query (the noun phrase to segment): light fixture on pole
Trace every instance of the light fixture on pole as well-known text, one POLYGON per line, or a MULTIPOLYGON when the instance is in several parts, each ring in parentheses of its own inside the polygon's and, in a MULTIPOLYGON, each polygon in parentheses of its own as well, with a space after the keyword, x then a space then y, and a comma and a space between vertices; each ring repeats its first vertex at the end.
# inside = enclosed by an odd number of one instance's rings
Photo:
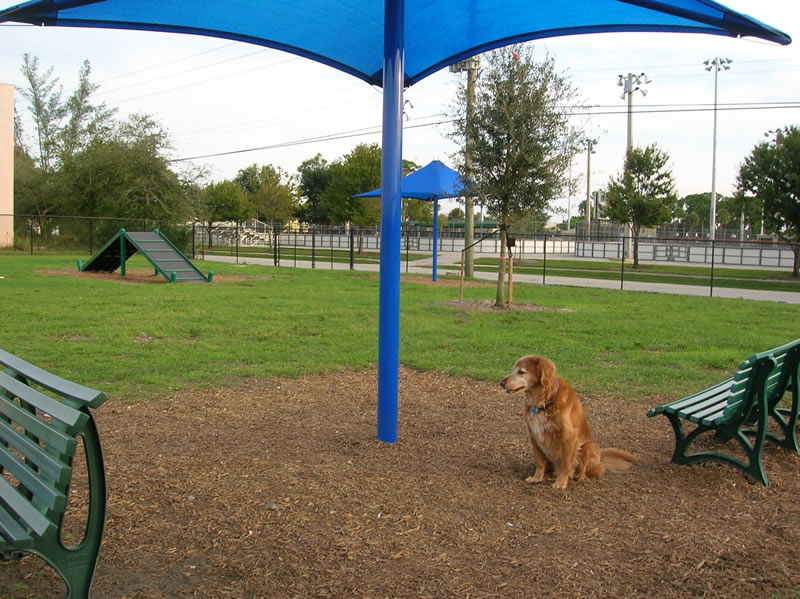
POLYGON ((718 74, 720 69, 729 70, 732 60, 728 58, 716 58, 704 61, 705 69, 710 72, 713 68, 714 74, 714 103, 712 161, 712 184, 711 197, 710 220, 710 238, 713 242, 715 238, 716 216, 716 156, 717 134, 717 116, 718 94, 718 74))

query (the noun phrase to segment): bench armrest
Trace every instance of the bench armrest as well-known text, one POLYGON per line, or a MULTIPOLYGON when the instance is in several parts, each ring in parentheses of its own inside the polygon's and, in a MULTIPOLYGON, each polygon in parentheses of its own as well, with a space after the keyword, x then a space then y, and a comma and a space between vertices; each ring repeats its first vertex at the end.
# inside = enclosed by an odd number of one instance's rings
POLYGON ((21 376, 57 394, 66 400, 70 400, 91 408, 98 408, 108 399, 104 393, 72 382, 52 374, 25 361, 5 351, 0 348, 0 364, 6 367, 21 376))

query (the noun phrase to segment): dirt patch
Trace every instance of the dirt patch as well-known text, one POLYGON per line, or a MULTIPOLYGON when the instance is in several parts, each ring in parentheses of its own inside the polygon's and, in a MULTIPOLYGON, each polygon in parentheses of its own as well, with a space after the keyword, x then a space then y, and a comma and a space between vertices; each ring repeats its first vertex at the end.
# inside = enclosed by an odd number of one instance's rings
MULTIPOLYGON (((730 467, 712 463, 688 467, 671 464, 672 432, 665 418, 646 419, 651 402, 613 402, 597 396, 583 400, 597 441, 634 452, 640 460, 629 473, 571 485, 564 491, 523 482, 534 470, 517 397, 504 395, 497 385, 464 378, 401 370, 399 443, 383 444, 375 440, 376 372, 342 373, 290 379, 255 380, 229 389, 185 393, 134 406, 114 402, 96 411, 106 462, 109 491, 107 528, 92 596, 96 599, 360 597, 510 597, 736 597, 795 598, 800 587, 800 509, 800 457, 769 446, 763 459, 772 486, 766 488, 730 467)), ((62 587, 37 557, 0 564, 0 597, 58 597, 62 587)), ((80 508, 80 492, 69 500, 80 508)))
MULTIPOLYGON (((459 279, 447 278, 437 278, 436 282, 432 281, 431 278, 423 275, 414 276, 408 275, 401 275, 401 281, 405 283, 411 283, 434 287, 444 287, 446 288, 459 287, 461 284, 459 279)), ((495 283, 485 281, 469 280, 465 280, 463 286, 473 288, 485 288, 496 287, 495 283)))
POLYGON ((543 306, 532 303, 518 303, 514 302, 511 307, 497 307, 493 301, 485 300, 472 300, 463 302, 455 301, 440 302, 436 305, 442 305, 466 311, 493 312, 503 312, 516 311, 520 312, 541 311, 564 312, 574 312, 574 310, 563 308, 555 308, 543 306))
MULTIPOLYGON (((118 270, 112 273, 87 271, 82 272, 77 270, 53 269, 41 269, 34 272, 50 276, 57 276, 112 281, 124 284, 165 284, 169 283, 161 274, 154 274, 154 270, 150 269, 126 269, 126 274, 124 278, 118 270)), ((233 275, 222 275, 214 274, 212 282, 230 282, 247 280, 248 277, 233 275)))

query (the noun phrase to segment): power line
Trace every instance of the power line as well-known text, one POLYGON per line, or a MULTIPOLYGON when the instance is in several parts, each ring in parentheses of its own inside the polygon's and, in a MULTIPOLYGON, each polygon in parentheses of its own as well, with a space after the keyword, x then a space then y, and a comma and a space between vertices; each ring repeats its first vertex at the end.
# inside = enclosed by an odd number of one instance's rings
MULTIPOLYGON (((277 149, 310 144, 379 134, 382 130, 380 125, 342 132, 267 145, 194 156, 182 157, 169 160, 169 162, 179 162, 220 157, 266 150, 277 149)), ((788 103, 772 106, 750 106, 719 108, 717 109, 730 111, 741 110, 794 109, 800 109, 800 102, 788 103)), ((714 110, 710 108, 688 109, 684 108, 672 110, 638 110, 634 112, 642 114, 704 112, 714 110)), ((432 122, 403 126, 404 130, 448 124, 455 122, 451 119, 442 119, 432 122)), ((627 110, 619 109, 614 111, 594 112, 589 111, 588 115, 612 115, 627 114, 627 110)), ((587 112, 567 113, 567 116, 583 116, 587 112)), ((440 114, 417 118, 433 118, 446 115, 440 114)))
MULTIPOLYGON (((370 127, 332 134, 262 146, 188 157, 175 158, 167 162, 178 162, 219 157, 266 150, 283 148, 314 143, 381 134, 382 126, 373 126, 370 127)), ((453 122, 452 120, 441 120, 435 122, 412 125, 404 125, 404 130, 431 126, 453 122)))
MULTIPOLYGON (((172 73, 144 81, 108 90, 101 91, 93 95, 98 96, 113 93, 134 87, 138 87, 166 79, 172 79, 179 75, 182 76, 186 74, 220 65, 258 54, 268 51, 265 47, 255 51, 242 55, 225 59, 217 62, 202 65, 186 70, 182 71, 178 74, 172 73)), ((198 54, 173 62, 179 62, 200 55, 198 54)), ((151 67, 154 69, 159 67, 151 67)), ((137 71, 140 73, 145 71, 137 71)), ((123 77, 124 75, 118 76, 123 77)))

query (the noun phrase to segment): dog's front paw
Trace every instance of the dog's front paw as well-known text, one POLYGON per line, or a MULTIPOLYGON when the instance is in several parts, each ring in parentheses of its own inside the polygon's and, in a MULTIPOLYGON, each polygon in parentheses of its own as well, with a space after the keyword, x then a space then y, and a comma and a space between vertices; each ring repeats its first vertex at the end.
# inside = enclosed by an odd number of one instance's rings
POLYGON ((556 479, 557 480, 553 483, 552 487, 556 489, 566 489, 568 482, 568 478, 566 477, 560 477, 556 479))
POLYGON ((525 482, 529 484, 534 484, 541 483, 543 480, 543 475, 533 475, 535 476, 526 477, 525 482))

